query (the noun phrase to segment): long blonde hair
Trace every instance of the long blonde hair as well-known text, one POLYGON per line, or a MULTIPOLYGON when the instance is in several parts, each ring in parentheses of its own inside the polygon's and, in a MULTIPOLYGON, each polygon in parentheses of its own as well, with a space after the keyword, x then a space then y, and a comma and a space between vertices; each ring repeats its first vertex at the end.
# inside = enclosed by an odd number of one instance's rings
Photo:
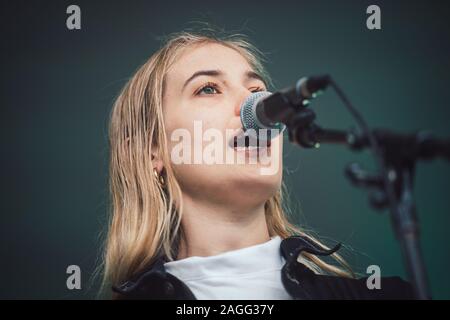
MULTIPOLYGON (((182 234, 181 219, 183 213, 181 198, 181 190, 172 170, 164 127, 162 102, 165 85, 165 76, 169 68, 185 48, 208 43, 218 43, 233 49, 243 55, 255 71, 265 77, 266 83, 272 83, 262 64, 262 54, 243 35, 235 35, 220 37, 214 34, 182 32, 170 36, 163 47, 150 57, 137 71, 120 93, 111 112, 109 133, 110 151, 110 181, 111 213, 103 260, 103 289, 119 284, 141 271, 162 253, 172 260, 176 257, 176 251, 182 234), (161 157, 165 165, 164 169, 165 187, 161 187, 153 173, 151 157, 152 152, 157 152, 161 157)), ((303 235, 321 247, 328 248, 288 220, 288 211, 283 207, 284 183, 281 189, 265 203, 265 214, 270 235, 277 235, 284 239, 292 235, 303 235)), ((327 263, 313 255, 305 253, 299 259, 317 273, 327 273, 343 276, 350 276, 351 272, 346 263, 336 254, 332 254, 340 266, 327 263)))

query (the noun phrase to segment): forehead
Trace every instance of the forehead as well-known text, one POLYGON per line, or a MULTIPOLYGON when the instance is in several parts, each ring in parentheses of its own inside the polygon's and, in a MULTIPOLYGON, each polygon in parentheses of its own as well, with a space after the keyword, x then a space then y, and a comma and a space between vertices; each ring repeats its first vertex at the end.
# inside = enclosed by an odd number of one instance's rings
POLYGON ((195 72, 201 70, 222 70, 231 76, 235 75, 240 77, 245 72, 253 69, 248 62, 240 53, 233 49, 217 43, 207 43, 186 48, 181 54, 176 61, 170 68, 167 75, 170 79, 182 81, 189 77, 195 72))

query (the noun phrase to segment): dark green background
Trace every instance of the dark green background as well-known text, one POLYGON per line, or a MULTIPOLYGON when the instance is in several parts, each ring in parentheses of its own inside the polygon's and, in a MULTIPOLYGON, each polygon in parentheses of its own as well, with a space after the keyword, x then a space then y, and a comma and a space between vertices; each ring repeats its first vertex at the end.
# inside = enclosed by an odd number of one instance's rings
MULTIPOLYGON (((329 73, 338 81, 371 125, 391 128, 401 132, 412 132, 418 129, 431 129, 437 136, 450 137, 449 115, 450 49, 449 6, 443 1, 296 1, 124 1, 120 3, 108 1, 1 1, 1 105, 2 181, 0 229, 0 298, 93 298, 96 292, 89 290, 89 282, 98 257, 101 232, 105 225, 107 205, 107 118, 114 98, 127 79, 159 46, 157 37, 191 26, 190 21, 208 21, 232 31, 246 33, 261 50, 267 53, 268 67, 277 88, 292 85, 300 76, 329 73), (65 29, 66 9, 69 4, 78 4, 82 11, 82 28, 79 32, 65 29), (66 266, 77 263, 82 269, 82 291, 66 290, 66 266), (382 9, 382 31, 369 31, 366 27, 366 7, 377 3, 382 9)), ((352 248, 345 254, 360 272, 370 264, 379 264, 383 275, 405 275, 399 249, 392 232, 387 214, 378 214, 368 207, 366 191, 353 188, 343 175, 343 166, 352 161, 359 161, 369 169, 374 167, 369 153, 353 153, 338 146, 324 146, 318 150, 307 150, 287 145, 285 152, 285 165, 296 208, 302 211, 297 220, 327 238, 343 242, 352 248)), ((450 299, 450 252, 448 248, 450 215, 450 166, 442 160, 418 164, 415 194, 422 230, 423 247, 434 297, 450 299)), ((353 122, 334 93, 330 91, 314 103, 321 126, 346 129, 353 126, 353 122)))

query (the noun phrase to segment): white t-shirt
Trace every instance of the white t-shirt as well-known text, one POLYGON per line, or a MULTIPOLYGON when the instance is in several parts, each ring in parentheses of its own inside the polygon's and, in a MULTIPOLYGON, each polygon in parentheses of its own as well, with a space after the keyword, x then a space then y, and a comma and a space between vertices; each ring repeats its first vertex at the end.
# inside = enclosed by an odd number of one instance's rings
POLYGON ((284 258, 281 254, 280 249, 281 238, 277 236, 264 243, 207 257, 194 256, 179 260, 168 262, 164 264, 166 271, 183 281, 191 290, 198 299, 230 300, 239 299, 249 300, 253 299, 258 300, 270 299, 279 300, 288 300, 292 299, 283 286, 281 279, 281 270, 285 262, 284 258))

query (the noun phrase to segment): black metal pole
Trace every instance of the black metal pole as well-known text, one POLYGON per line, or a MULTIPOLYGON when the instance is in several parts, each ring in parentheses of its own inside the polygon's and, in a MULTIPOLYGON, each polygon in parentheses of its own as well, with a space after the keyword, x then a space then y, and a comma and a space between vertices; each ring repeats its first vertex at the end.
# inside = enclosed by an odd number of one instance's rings
MULTIPOLYGON (((400 178, 395 175, 386 178, 391 185, 384 185, 384 188, 388 188, 396 191, 393 199, 389 199, 391 215, 391 219, 398 242, 399 241, 404 262, 411 282, 417 299, 431 299, 431 296, 427 279, 426 269, 421 250, 419 238, 419 229, 413 197, 412 189, 413 183, 413 179, 412 175, 414 166, 413 164, 416 159, 411 159, 411 164, 407 167, 398 167, 396 172, 400 174, 400 178)), ((317 147, 319 143, 343 144, 348 146, 352 149, 357 150, 370 146, 367 137, 362 137, 350 131, 323 129, 313 123, 307 126, 300 127, 296 127, 294 122, 288 128, 291 141, 305 147, 317 147)), ((382 138, 387 141, 379 141, 380 144, 389 143, 387 140, 395 140, 395 148, 399 143, 399 139, 401 138, 400 144, 405 144, 402 136, 392 135, 381 132, 377 138, 382 138)), ((418 158, 422 155, 418 146, 415 156, 418 158)), ((388 161, 386 157, 393 155, 384 154, 384 161, 388 161)), ((384 189, 385 194, 388 194, 390 190, 384 189)), ((448 151, 448 144, 444 144, 446 148, 443 148, 448 151)), ((436 150, 435 155, 440 154, 436 150)), ((427 154, 432 153, 427 150, 427 154)), ((412 141, 408 139, 404 141, 412 141)))
POLYGON ((404 167, 400 171, 399 183, 401 184, 399 198, 396 207, 391 209, 391 215, 395 231, 397 238, 400 243, 401 249, 406 266, 409 278, 411 281, 414 289, 415 295, 417 299, 431 299, 431 295, 428 282, 425 265, 420 244, 420 233, 412 190, 413 181, 412 173, 412 169, 404 167))

